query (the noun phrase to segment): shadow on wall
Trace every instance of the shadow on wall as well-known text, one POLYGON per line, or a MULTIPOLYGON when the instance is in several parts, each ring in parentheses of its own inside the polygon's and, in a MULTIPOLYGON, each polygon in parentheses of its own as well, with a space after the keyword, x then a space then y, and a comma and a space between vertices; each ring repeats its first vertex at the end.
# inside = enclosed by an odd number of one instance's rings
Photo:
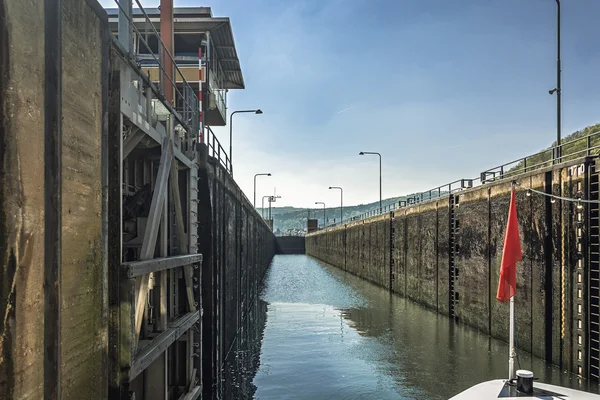
POLYGON ((208 156, 205 145, 201 143, 198 147, 199 157, 198 186, 198 229, 199 249, 204 258, 202 276, 202 302, 204 310, 202 319, 203 381, 205 398, 234 398, 239 399, 252 398, 255 389, 252 384, 260 353, 260 340, 266 319, 266 306, 259 298, 260 288, 275 251, 274 233, 257 212, 228 172, 216 159, 208 156))
POLYGON ((243 328, 245 334, 237 336, 235 346, 236 350, 229 353, 226 358, 222 373, 225 381, 229 383, 223 390, 224 399, 253 399, 256 388, 253 382, 255 376, 260 366, 260 358, 262 342, 267 319, 267 313, 268 303, 258 298, 256 303, 252 305, 252 309, 243 328))

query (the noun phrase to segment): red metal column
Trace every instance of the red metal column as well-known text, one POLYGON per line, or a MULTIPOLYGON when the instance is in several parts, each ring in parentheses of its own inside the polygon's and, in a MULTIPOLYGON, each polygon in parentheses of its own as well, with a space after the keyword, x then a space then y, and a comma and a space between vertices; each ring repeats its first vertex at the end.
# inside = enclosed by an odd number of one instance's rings
POLYGON ((167 55, 169 54, 174 57, 173 44, 174 40, 173 19, 173 0, 160 0, 160 31, 161 39, 165 47, 166 53, 163 59, 166 76, 164 80, 165 84, 165 96, 167 101, 171 104, 173 104, 174 89, 171 82, 175 82, 174 73, 174 61, 167 55))
POLYGON ((199 143, 204 143, 204 135, 203 112, 203 85, 202 83, 204 79, 202 66, 202 49, 198 48, 199 71, 198 78, 199 89, 198 93, 199 107, 199 143))

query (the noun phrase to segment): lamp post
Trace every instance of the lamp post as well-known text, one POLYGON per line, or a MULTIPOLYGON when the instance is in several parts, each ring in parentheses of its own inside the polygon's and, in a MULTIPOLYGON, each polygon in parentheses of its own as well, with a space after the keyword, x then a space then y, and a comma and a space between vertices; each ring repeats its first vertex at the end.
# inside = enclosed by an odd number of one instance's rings
POLYGON ((262 199, 262 204, 261 211, 263 219, 264 219, 264 199, 267 198, 272 197, 269 195, 267 196, 263 196, 262 199))
POLYGON ((323 213, 324 219, 323 224, 323 228, 325 228, 326 224, 326 206, 324 202, 315 202, 315 204, 322 204, 323 206, 323 213))
POLYGON ((556 93, 557 97, 557 142, 555 155, 554 155, 557 162, 560 162, 562 150, 560 146, 561 144, 561 74, 561 28, 560 0, 555 0, 557 7, 557 66, 556 70, 557 74, 557 86, 549 91, 550 95, 556 93))
POLYGON ((343 189, 340 187, 331 187, 330 185, 329 189, 339 189, 340 191, 341 198, 340 205, 340 223, 342 222, 343 218, 343 189))
POLYGON ((273 202, 277 201, 275 200, 282 197, 280 196, 268 196, 269 198, 269 219, 272 219, 271 206, 272 202, 273 202))
POLYGON ((258 173, 260 174, 255 174, 254 179, 254 194, 253 205, 255 209, 256 207, 256 180, 257 176, 271 176, 271 173, 258 173))
POLYGON ((246 113, 263 114, 262 110, 258 109, 254 109, 256 110, 239 110, 235 111, 230 114, 230 128, 229 149, 229 158, 231 165, 231 173, 233 177, 233 172, 232 151, 232 119, 234 114, 239 113, 246 113))
POLYGON ((379 192, 380 196, 379 203, 379 211, 381 214, 382 210, 382 163, 381 154, 377 152, 364 152, 360 151, 359 155, 378 155, 379 157, 379 192))

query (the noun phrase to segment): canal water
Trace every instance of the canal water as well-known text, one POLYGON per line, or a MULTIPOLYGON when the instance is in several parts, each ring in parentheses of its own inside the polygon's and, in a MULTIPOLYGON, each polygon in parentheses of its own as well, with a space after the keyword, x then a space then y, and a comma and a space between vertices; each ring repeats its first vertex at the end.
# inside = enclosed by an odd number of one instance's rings
MULTIPOLYGON (((446 317, 435 313, 350 274, 305 255, 277 255, 274 259, 265 279, 262 298, 267 304, 267 315, 258 370, 254 378, 255 399, 446 399, 480 381, 506 377, 508 366, 508 345, 459 324, 454 324, 446 317)), ((520 368, 531 370, 545 382, 591 391, 598 393, 598 388, 524 353, 519 353, 520 368)))

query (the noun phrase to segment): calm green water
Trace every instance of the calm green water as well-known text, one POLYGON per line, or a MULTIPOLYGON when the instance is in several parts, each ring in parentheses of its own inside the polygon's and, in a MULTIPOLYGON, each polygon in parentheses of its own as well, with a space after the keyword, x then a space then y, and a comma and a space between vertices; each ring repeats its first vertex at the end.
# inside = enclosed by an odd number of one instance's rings
MULTIPOLYGON (((262 299, 268 303, 267 321, 262 344, 259 368, 253 382, 256 386, 255 399, 446 399, 474 384, 485 380, 503 378, 507 373, 508 346, 461 325, 455 325, 448 319, 354 276, 304 255, 280 255, 275 257, 267 276, 262 299)), ((525 354, 519 354, 521 368, 530 369, 544 382, 598 392, 598 388, 576 378, 525 354)))

